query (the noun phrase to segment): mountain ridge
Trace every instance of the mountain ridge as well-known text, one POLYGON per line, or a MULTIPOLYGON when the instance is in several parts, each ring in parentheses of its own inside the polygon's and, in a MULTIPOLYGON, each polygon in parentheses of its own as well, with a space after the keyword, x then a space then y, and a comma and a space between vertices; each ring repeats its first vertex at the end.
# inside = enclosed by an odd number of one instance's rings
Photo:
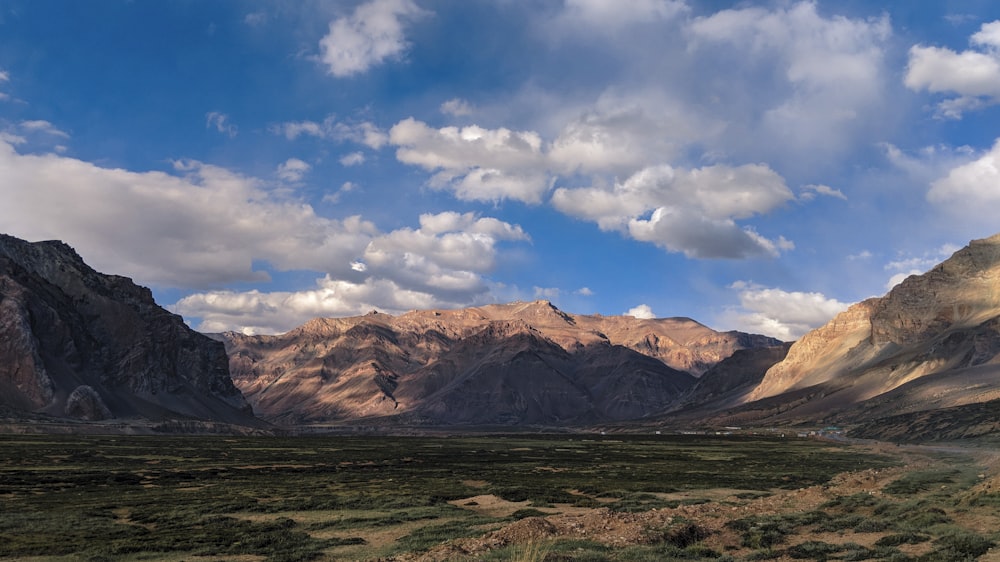
POLYGON ((97 273, 71 246, 59 241, 30 242, 0 234, 0 402, 8 407, 61 417, 95 421, 119 418, 158 420, 185 418, 258 425, 246 400, 228 377, 228 361, 222 346, 187 327, 181 318, 156 305, 150 289, 136 285, 126 277, 97 273))
POLYGON ((214 336, 226 343, 235 382, 263 416, 273 421, 309 423, 388 417, 403 422, 580 424, 649 416, 663 409, 707 370, 740 348, 781 344, 771 337, 735 332, 717 332, 689 318, 642 319, 626 316, 578 315, 564 312, 545 299, 448 310, 412 311, 396 316, 376 312, 348 318, 314 319, 280 336, 253 336, 229 333, 214 336), (538 393, 563 396, 562 402, 540 397, 538 393))

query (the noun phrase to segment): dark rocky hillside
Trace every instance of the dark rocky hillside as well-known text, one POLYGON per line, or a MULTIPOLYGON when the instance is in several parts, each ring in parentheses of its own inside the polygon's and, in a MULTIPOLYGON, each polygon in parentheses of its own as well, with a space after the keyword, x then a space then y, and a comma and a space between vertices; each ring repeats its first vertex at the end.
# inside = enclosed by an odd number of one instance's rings
POLYGON ((70 246, 56 241, 31 243, 0 234, 0 403, 8 412, 19 411, 92 421, 116 418, 153 420, 190 419, 261 425, 253 416, 251 408, 229 377, 227 357, 223 345, 188 328, 181 318, 156 305, 148 288, 138 286, 126 277, 101 274, 90 268, 70 246))

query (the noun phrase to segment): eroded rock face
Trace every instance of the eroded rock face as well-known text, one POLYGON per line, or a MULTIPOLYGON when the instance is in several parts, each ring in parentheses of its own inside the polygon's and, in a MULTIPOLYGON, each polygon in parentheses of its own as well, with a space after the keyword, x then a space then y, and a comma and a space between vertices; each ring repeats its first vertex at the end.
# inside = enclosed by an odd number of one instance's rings
POLYGON ((362 317, 314 320, 281 336, 248 336, 230 333, 218 336, 227 344, 233 378, 261 416, 281 424, 392 417, 402 423, 521 424, 563 424, 640 418, 662 410, 703 372, 738 349, 778 344, 775 339, 735 332, 719 333, 687 318, 652 319, 575 315, 563 312, 544 300, 453 310, 416 311, 398 316, 374 313, 362 317))
POLYGON ((784 359, 769 369, 757 388, 749 396, 750 401, 776 395, 796 387, 819 383, 836 377, 841 370, 846 356, 860 345, 870 340, 872 328, 871 318, 878 299, 870 299, 853 305, 823 326, 808 333, 792 345, 784 359))
POLYGON ((899 416, 930 409, 959 407, 995 399, 1000 391, 1000 377, 994 376, 1000 363, 1000 234, 970 244, 927 273, 907 278, 883 297, 866 300, 849 308, 823 327, 813 331, 794 344, 785 359, 768 370, 760 384, 748 397, 747 402, 768 400, 772 419, 800 420, 819 419, 849 423, 887 415, 899 416), (795 394, 796 405, 781 398, 795 394))
POLYGON ((161 420, 180 417, 240 423, 257 423, 248 404, 229 378, 227 357, 223 345, 189 329, 180 318, 157 306, 147 288, 137 286, 128 278, 97 273, 68 245, 56 241, 32 243, 0 234, 0 390, 0 402, 10 407, 62 417, 67 416, 93 420, 111 417, 161 420))

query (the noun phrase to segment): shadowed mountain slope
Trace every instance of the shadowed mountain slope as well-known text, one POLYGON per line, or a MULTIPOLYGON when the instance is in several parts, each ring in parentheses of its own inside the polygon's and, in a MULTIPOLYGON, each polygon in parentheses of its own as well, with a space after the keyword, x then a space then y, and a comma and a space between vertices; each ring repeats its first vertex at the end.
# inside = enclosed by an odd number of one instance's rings
POLYGON ((227 344, 233 379, 260 415, 269 420, 286 424, 349 420, 391 416, 400 423, 471 424, 575 424, 640 418, 663 410, 707 370, 739 349, 779 344, 772 338, 735 332, 719 333, 687 318, 645 319, 566 314, 545 300, 451 310, 415 311, 398 316, 375 313, 353 318, 320 318, 280 336, 250 336, 228 333, 217 336, 227 344))
MULTIPOLYGON (((983 403, 1000 398, 1000 235, 970 243, 927 273, 909 277, 883 297, 870 299, 854 305, 824 326, 805 335, 791 347, 785 359, 769 368, 758 386, 743 398, 745 404, 714 419, 717 423, 742 424, 813 422, 845 424, 865 423, 893 416, 897 427, 904 417, 916 413, 983 403)), ((951 410, 948 423, 955 423, 959 410, 951 410)))
POLYGON ((100 274, 88 266, 70 246, 56 241, 31 243, 0 234, 0 404, 10 410, 86 420, 129 418, 160 420, 184 418, 259 425, 249 405, 230 379, 224 346, 188 328, 181 318, 156 305, 149 290, 124 277, 100 274))

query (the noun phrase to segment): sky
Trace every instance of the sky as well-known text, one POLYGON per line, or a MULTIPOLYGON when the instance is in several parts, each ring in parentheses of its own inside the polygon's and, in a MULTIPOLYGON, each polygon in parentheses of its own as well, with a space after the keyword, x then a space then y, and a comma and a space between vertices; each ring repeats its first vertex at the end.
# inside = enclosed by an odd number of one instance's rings
POLYGON ((127 276, 152 289, 156 301, 205 332, 281 333, 317 316, 341 316, 545 299, 570 313, 692 318, 717 330, 739 329, 792 341, 857 301, 883 294, 907 275, 924 272, 970 241, 1000 232, 1000 6, 991 0, 894 1, 474 0, 267 1, 263 0, 0 0, 0 231, 26 240, 65 240, 96 270, 127 276))

